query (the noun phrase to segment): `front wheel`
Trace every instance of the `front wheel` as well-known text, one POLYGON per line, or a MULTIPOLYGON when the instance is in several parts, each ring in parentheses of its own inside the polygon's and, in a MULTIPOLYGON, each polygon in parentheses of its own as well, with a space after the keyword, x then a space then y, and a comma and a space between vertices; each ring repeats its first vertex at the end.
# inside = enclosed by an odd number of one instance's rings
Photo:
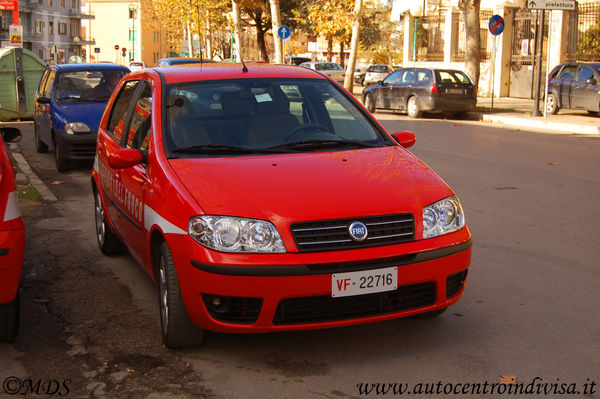
POLYGON ((48 145, 42 141, 39 137, 39 134, 37 124, 34 124, 34 140, 35 148, 38 153, 46 153, 48 150, 48 145))
POLYGON ((370 95, 370 93, 366 95, 365 100, 365 106, 367 110, 371 113, 375 113, 376 111, 375 103, 371 93, 370 95))
POLYGON ((417 99, 414 95, 408 99, 407 104, 407 113, 409 117, 414 118, 418 118, 421 116, 422 112, 421 112, 418 104, 417 99))
POLYGON ((163 241, 160 246, 157 262, 157 275, 162 338, 166 347, 171 348, 182 348, 199 345, 202 341, 203 337, 203 331, 195 326, 190 319, 182 297, 173 259, 167 243, 163 241))
POLYGON ((67 171, 70 167, 70 162, 65 158, 64 153, 64 146, 59 143, 60 142, 55 142, 54 147, 54 155, 56 167, 57 171, 62 172, 67 171))
POLYGON ((17 289, 17 294, 13 301, 5 304, 0 304, 0 342, 12 342, 16 337, 19 325, 19 292, 17 289))
POLYGON ((559 110, 557 98, 555 94, 551 93, 549 93, 546 102, 546 110, 547 114, 556 114, 559 110))

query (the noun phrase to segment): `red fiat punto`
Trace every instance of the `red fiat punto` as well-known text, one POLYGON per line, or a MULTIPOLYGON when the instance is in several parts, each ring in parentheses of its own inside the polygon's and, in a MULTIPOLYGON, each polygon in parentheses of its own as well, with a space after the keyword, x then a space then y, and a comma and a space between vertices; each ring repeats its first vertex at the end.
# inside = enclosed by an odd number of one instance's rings
POLYGON ((437 314, 458 300, 463 291, 471 256, 471 237, 458 199, 444 181, 405 148, 415 143, 415 135, 407 131, 389 135, 352 95, 328 77, 310 69, 269 64, 208 64, 199 66, 149 68, 127 75, 116 88, 100 123, 95 164, 92 174, 98 244, 104 254, 115 254, 126 248, 157 283, 163 340, 167 347, 183 347, 200 343, 204 330, 241 333, 267 332, 347 326, 421 314, 437 314))
POLYGON ((19 323, 19 285, 24 254, 25 232, 25 227, 19 208, 15 182, 16 171, 4 146, 4 142, 15 142, 21 140, 21 133, 17 128, 4 127, 0 129, 2 136, 0 143, 0 342, 10 342, 16 337, 19 323))

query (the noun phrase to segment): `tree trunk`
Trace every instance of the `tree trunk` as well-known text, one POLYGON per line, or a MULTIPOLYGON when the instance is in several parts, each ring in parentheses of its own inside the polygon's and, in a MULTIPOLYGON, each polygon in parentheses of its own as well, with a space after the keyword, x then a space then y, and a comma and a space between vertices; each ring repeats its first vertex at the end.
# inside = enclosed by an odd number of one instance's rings
POLYGON ((476 87, 478 87, 480 72, 480 64, 481 56, 480 51, 481 47, 480 32, 480 20, 479 16, 480 6, 480 0, 463 0, 462 6, 464 15, 466 39, 465 58, 465 71, 473 80, 476 87))
POLYGON ((333 45, 333 38, 330 34, 330 36, 327 36, 327 61, 330 62, 332 61, 333 45))
POLYGON ((339 63, 343 68, 344 66, 345 61, 344 52, 344 42, 342 41, 340 41, 340 50, 339 55, 340 59, 339 63))
POLYGON ((354 17, 352 24, 352 31, 351 46, 350 55, 348 63, 347 71, 344 82, 344 86, 351 94, 353 91, 354 77, 354 73, 359 43, 360 29, 360 22, 362 11, 362 0, 355 0, 354 17))
POLYGON ((241 62, 242 56, 241 51, 242 53, 241 42, 241 26, 240 24, 241 18, 239 6, 236 0, 232 0, 232 8, 234 28, 234 33, 235 45, 237 50, 236 55, 236 62, 241 62))
POLYGON ((274 43, 275 51, 275 58, 274 62, 280 64, 284 63, 284 58, 282 44, 282 39, 278 35, 278 30, 281 25, 280 8, 279 0, 269 0, 270 4, 272 24, 272 31, 274 43))

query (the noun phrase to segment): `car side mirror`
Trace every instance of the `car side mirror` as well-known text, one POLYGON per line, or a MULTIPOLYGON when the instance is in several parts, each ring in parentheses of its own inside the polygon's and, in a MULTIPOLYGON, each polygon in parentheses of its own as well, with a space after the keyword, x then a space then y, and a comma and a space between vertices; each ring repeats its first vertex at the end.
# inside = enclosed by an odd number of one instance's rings
POLYGON ((144 156, 140 150, 134 149, 129 149, 123 148, 114 152, 109 155, 108 160, 109 166, 113 169, 125 169, 140 164, 144 162, 144 156))
POLYGON ((43 96, 41 96, 36 99, 37 103, 42 104, 49 104, 50 102, 50 98, 43 96))
POLYGON ((594 78, 591 78, 587 79, 586 83, 589 85, 595 85, 597 84, 597 80, 594 78))
POLYGON ((4 128, 0 128, 3 140, 8 143, 14 143, 18 142, 22 139, 22 135, 21 131, 17 128, 11 127, 2 127, 4 128))
POLYGON ((404 132, 399 132, 392 134, 392 136, 396 141, 399 144, 404 148, 408 148, 414 145, 416 141, 416 137, 414 133, 407 131, 402 131, 404 132))

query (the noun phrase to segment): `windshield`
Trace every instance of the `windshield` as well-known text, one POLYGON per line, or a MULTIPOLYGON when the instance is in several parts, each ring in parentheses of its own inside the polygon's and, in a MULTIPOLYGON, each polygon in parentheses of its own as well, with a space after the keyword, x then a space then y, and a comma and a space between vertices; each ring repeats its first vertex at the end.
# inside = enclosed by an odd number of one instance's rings
POLYGON ((369 72, 383 73, 387 73, 388 71, 388 70, 387 66, 383 65, 377 65, 369 67, 369 72))
POLYGON ((359 148, 369 146, 391 145, 389 138, 380 134, 378 130, 346 96, 328 81, 307 79, 282 80, 276 79, 244 79, 236 80, 180 83, 168 86, 166 111, 167 123, 166 148, 171 156, 181 156, 185 154, 211 153, 236 154, 258 152, 297 152, 336 147, 359 148))
POLYGON ((334 70, 344 71, 343 70, 343 69, 339 64, 333 63, 319 63, 315 64, 315 69, 319 71, 334 70))
POLYGON ((96 102, 100 102, 107 101, 116 85, 125 73, 124 71, 110 70, 112 71, 75 71, 63 72, 58 75, 58 79, 56 83, 55 98, 58 102, 81 102, 85 101, 96 102))

